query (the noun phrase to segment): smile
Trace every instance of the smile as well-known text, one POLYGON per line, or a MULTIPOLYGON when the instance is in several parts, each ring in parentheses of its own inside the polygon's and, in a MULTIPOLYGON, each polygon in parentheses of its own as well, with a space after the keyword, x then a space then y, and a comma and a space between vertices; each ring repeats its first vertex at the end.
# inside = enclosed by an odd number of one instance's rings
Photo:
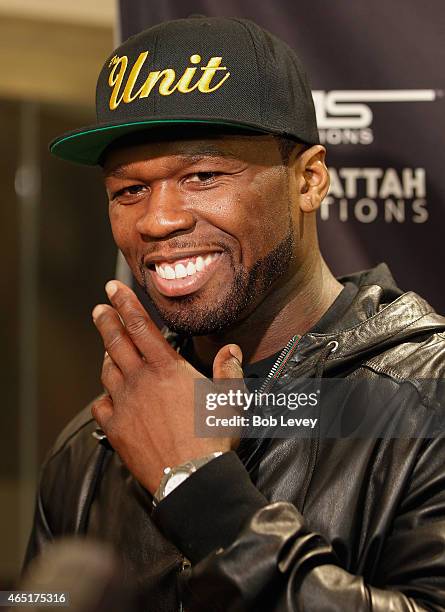
POLYGON ((198 256, 194 258, 186 258, 178 263, 172 264, 167 263, 155 264, 155 268, 156 272, 161 278, 171 280, 182 278, 195 275, 197 272, 201 272, 212 263, 219 254, 215 253, 209 254, 206 257, 198 256))
POLYGON ((210 252, 212 253, 202 254, 196 256, 184 257, 171 261, 159 261, 149 264, 149 272, 153 283, 160 293, 166 296, 175 297, 192 293, 201 288, 213 275, 218 265, 223 254, 220 252, 210 252))

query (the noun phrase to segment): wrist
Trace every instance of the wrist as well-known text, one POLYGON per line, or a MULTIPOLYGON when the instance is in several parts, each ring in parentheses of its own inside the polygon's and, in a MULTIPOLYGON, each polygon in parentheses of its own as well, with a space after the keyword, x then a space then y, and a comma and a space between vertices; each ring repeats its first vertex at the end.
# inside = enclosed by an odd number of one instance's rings
POLYGON ((168 466, 164 468, 162 477, 158 488, 153 495, 153 505, 157 506, 163 499, 184 482, 195 472, 214 459, 222 455, 224 451, 217 451, 207 455, 192 459, 179 465, 172 467, 168 466))

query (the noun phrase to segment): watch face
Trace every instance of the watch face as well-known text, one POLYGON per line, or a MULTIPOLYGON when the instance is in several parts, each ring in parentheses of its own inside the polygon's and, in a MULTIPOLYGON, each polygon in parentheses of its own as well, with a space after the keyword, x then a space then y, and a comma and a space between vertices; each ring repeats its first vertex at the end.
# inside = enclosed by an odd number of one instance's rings
POLYGON ((164 497, 170 493, 189 477, 190 473, 185 471, 183 472, 179 472, 172 475, 168 480, 164 488, 164 497))

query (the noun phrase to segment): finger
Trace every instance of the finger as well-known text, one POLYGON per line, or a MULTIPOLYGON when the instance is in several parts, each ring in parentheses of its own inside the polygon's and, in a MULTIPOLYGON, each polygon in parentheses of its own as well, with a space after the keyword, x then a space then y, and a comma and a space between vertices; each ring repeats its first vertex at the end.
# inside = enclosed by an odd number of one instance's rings
POLYGON ((113 280, 107 283, 106 290, 108 296, 112 304, 123 320, 127 333, 144 357, 148 365, 159 365, 164 360, 173 359, 177 359, 178 355, 170 346, 158 328, 151 319, 133 291, 121 282, 113 280))
MULTIPOLYGON (((246 391, 244 380, 244 376, 242 368, 242 361, 243 357, 242 352, 239 346, 235 344, 229 344, 220 349, 215 357, 213 364, 213 381, 219 392, 226 393, 233 391, 246 391)), ((244 406, 244 396, 242 395, 240 399, 236 401, 232 412, 229 416, 242 413, 244 406)))
POLYGON ((106 433, 107 424, 113 416, 113 404, 110 396, 105 394, 98 398, 94 401, 91 407, 91 412, 94 419, 102 430, 106 433))
POLYGON ((94 308, 92 315, 94 323, 102 337, 105 349, 113 361, 124 374, 128 374, 142 365, 142 360, 134 344, 129 337, 125 328, 121 321, 117 312, 110 305, 99 305, 94 308))
POLYGON ((231 378, 236 379, 243 378, 242 361, 242 352, 239 346, 235 344, 229 344, 220 349, 215 357, 213 365, 213 377, 216 379, 224 379, 231 378))
POLYGON ((123 383, 123 376, 120 370, 117 366, 113 361, 107 352, 105 352, 102 368, 101 375, 101 382, 104 388, 108 394, 112 396, 123 383))

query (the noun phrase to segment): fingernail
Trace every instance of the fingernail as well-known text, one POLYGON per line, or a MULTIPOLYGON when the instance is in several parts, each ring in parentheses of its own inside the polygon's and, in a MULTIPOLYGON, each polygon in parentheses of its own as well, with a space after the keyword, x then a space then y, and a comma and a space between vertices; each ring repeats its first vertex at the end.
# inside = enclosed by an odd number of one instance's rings
POLYGON ((242 360, 242 353, 240 349, 237 345, 230 345, 229 347, 229 351, 230 353, 240 364, 241 366, 242 360))
POLYGON ((105 311, 105 309, 104 305, 98 305, 93 309, 92 313, 92 317, 95 322, 99 316, 105 311))
POLYGON ((118 288, 117 284, 115 283, 116 282, 110 281, 106 284, 105 289, 107 294, 110 299, 116 292, 118 288))

